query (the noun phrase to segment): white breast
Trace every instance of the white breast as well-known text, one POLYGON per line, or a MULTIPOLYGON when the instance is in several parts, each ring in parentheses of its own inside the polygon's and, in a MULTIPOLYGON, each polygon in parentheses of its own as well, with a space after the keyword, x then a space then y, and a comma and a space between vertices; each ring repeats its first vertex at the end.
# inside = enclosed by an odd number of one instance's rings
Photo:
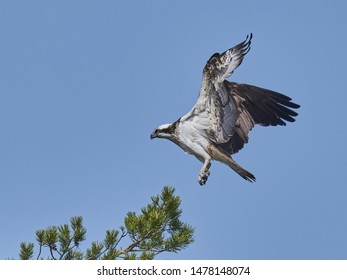
POLYGON ((195 116, 185 121, 180 122, 177 128, 178 144, 185 152, 196 156, 199 160, 211 157, 206 152, 205 148, 207 148, 209 141, 206 134, 206 130, 207 126, 205 124, 205 120, 199 118, 197 120, 195 116))

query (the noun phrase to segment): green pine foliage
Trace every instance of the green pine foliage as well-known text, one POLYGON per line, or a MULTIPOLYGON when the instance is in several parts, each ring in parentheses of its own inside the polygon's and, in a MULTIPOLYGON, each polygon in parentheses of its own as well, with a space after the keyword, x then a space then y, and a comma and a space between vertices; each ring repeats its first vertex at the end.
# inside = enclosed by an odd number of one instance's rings
MULTIPOLYGON (((70 223, 58 226, 52 226, 45 229, 36 231, 36 239, 38 247, 36 259, 67 260, 78 260, 82 259, 95 260, 101 259, 106 260, 124 259, 131 260, 139 259, 144 260, 154 259, 155 256, 163 252, 178 252, 186 247, 194 241, 193 235, 195 231, 193 227, 181 221, 182 210, 180 209, 181 199, 174 195, 175 189, 171 187, 164 187, 160 195, 151 197, 151 203, 141 209, 141 213, 129 212, 124 219, 124 225, 117 230, 107 230, 103 241, 94 241, 84 254, 79 250, 79 246, 86 238, 86 229, 83 225, 83 218, 79 216, 71 218, 70 223), (127 246, 120 246, 127 242, 127 246)), ((34 259, 34 243, 27 243, 21 242, 19 257, 23 260, 34 259)))

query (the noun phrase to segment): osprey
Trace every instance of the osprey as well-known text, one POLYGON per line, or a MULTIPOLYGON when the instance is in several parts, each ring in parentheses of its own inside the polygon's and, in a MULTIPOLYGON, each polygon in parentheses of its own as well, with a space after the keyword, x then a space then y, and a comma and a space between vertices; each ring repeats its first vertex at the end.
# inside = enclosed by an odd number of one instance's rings
POLYGON ((267 126, 286 125, 285 121, 293 122, 298 114, 292 110, 301 107, 297 104, 293 103, 289 97, 277 92, 251 85, 232 82, 226 80, 242 62, 244 57, 250 49, 252 33, 244 41, 220 54, 216 53, 211 56, 203 70, 202 83, 199 96, 193 108, 186 114, 173 123, 162 125, 155 129, 149 138, 165 138, 175 143, 187 153, 194 155, 203 165, 200 171, 198 179, 200 185, 204 185, 210 173, 211 160, 217 160, 227 165, 246 180, 252 182, 256 179, 254 175, 240 166, 232 159, 231 155, 237 153, 248 141, 248 134, 256 124, 267 126))

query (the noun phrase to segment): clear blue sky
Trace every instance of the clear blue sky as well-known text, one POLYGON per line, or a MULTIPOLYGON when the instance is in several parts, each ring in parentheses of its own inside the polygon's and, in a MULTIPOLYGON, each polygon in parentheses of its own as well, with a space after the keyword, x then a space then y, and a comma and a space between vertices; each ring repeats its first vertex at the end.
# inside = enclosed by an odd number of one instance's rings
POLYGON ((127 211, 137 211, 148 203, 151 196, 159 193, 165 185, 174 186, 182 200, 183 220, 196 227, 195 243, 180 253, 160 256, 165 259, 347 259, 347 192, 346 113, 347 1, 161 1, 0 1, 0 223, 0 259, 18 257, 20 241, 34 241, 35 230, 67 222, 72 216, 83 215, 88 232, 86 244, 103 238, 106 229, 119 227, 127 211), (266 128, 256 127, 250 134, 250 142, 234 157, 240 164, 257 176, 257 182, 253 184, 245 181, 227 167, 217 162, 213 163, 208 184, 203 188, 198 185, 197 178, 201 163, 168 141, 150 140, 149 135, 157 125, 174 121, 193 107, 199 91, 202 70, 207 59, 215 52, 220 52, 242 41, 252 31, 254 36, 251 50, 230 79, 275 90, 286 94, 302 105, 296 122, 285 127, 266 128))

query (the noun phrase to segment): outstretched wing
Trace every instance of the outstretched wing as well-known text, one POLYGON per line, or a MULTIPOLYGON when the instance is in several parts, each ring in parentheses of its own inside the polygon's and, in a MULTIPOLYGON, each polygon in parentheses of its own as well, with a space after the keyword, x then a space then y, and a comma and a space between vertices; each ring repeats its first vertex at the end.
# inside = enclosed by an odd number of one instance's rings
POLYGON ((216 94, 220 94, 222 99, 226 102, 228 101, 228 95, 223 94, 223 90, 220 89, 220 85, 223 84, 224 80, 230 76, 237 67, 241 64, 244 57, 249 51, 252 37, 252 33, 247 36, 245 40, 239 44, 229 49, 221 54, 217 53, 213 54, 207 62, 204 68, 203 73, 203 78, 199 96, 197 101, 193 109, 185 116, 183 118, 187 119, 195 115, 205 112, 205 109, 211 105, 210 99, 214 97, 216 94))
POLYGON ((224 84, 227 91, 231 98, 231 103, 225 107, 218 107, 220 119, 218 120, 223 128, 227 129, 222 137, 222 141, 218 141, 217 144, 230 154, 234 154, 243 148, 244 144, 248 142, 248 132, 257 124, 264 126, 276 126, 278 125, 285 126, 286 122, 294 122, 298 113, 293 110, 301 106, 291 101, 290 97, 274 91, 246 84, 241 84, 225 81, 224 84), (224 116, 224 111, 231 110, 227 107, 237 108, 234 117, 236 121, 234 126, 227 124, 228 120, 224 116))
POLYGON ((238 152, 248 141, 248 134, 255 124, 266 126, 286 125, 285 121, 293 122, 297 113, 292 110, 301 107, 292 102, 289 97, 273 91, 250 85, 225 81, 241 63, 244 57, 249 52, 252 35, 246 37, 246 40, 221 54, 214 54, 208 61, 204 69, 202 84, 199 97, 194 107, 182 120, 192 119, 199 125, 199 129, 204 130, 211 141, 226 152, 232 154, 238 152))
POLYGON ((244 41, 234 47, 229 49, 221 54, 217 53, 213 54, 207 63, 204 69, 204 75, 216 86, 222 82, 232 74, 237 67, 241 64, 244 57, 249 51, 252 37, 252 32, 244 41))

